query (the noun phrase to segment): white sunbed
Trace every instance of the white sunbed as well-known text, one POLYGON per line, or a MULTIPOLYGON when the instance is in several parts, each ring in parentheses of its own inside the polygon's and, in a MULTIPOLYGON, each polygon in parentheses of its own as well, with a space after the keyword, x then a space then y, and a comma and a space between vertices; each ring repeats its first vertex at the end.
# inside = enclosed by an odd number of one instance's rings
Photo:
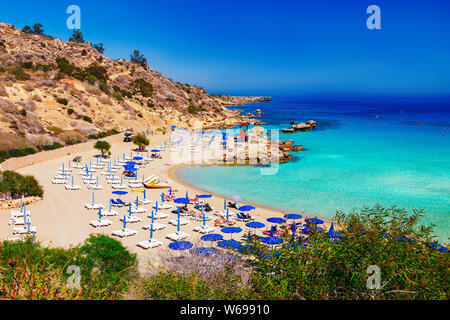
MULTIPOLYGON (((11 218, 12 217, 23 217, 24 213, 23 211, 19 211, 13 210, 14 211, 10 211, 11 218)), ((32 211, 28 210, 27 209, 26 214, 28 217, 31 216, 31 212, 32 211)))
POLYGON ((91 204, 85 204, 85 208, 89 210, 98 210, 99 208, 104 209, 104 206, 101 204, 95 204, 89 203, 91 204))
POLYGON ((135 189, 142 188, 144 187, 142 183, 143 182, 133 183, 130 182, 129 185, 130 188, 135 189))
MULTIPOLYGON (((169 217, 169 215, 165 213, 161 212, 157 212, 156 214, 155 212, 153 218, 156 219, 164 219, 169 217)), ((150 215, 152 214, 148 215, 149 218, 153 217, 150 215)))
MULTIPOLYGON (((28 226, 22 226, 20 227, 14 227, 13 232, 14 235, 21 234, 28 234, 28 226)), ((30 229, 30 233, 34 233, 36 232, 36 228, 35 226, 31 226, 30 229)))
POLYGON ((55 175, 54 178, 56 180, 64 180, 68 179, 68 175, 64 175, 60 174, 62 175, 55 175))
POLYGON ((149 199, 141 199, 143 200, 139 200, 139 204, 142 205, 147 205, 153 203, 153 201, 149 199))
POLYGON ((144 249, 149 249, 157 247, 162 246, 162 242, 155 239, 149 239, 149 240, 138 242, 137 245, 138 246, 144 249))
MULTIPOLYGON (((133 216, 127 216, 125 217, 126 223, 138 223, 142 221, 140 218, 132 215, 133 216)), ((121 216, 120 221, 123 221, 124 218, 122 217, 121 216)))
POLYGON ((103 188, 103 186, 102 185, 92 184, 88 184, 88 189, 93 190, 102 190, 103 188))
POLYGON ((137 234, 137 231, 130 229, 125 228, 127 229, 117 230, 112 232, 112 235, 115 236, 122 237, 120 238, 126 237, 133 236, 137 234))
POLYGON ((121 181, 119 180, 115 180, 116 179, 112 180, 107 180, 107 183, 113 185, 120 185, 121 181))
POLYGON ((112 188, 117 189, 126 189, 127 187, 126 185, 122 184, 114 184, 113 183, 112 188))
POLYGON ((101 169, 105 166, 101 165, 92 165, 91 168, 94 169, 101 169))
POLYGON ((25 221, 24 217, 10 217, 9 221, 9 225, 26 225, 28 222, 29 220, 31 223, 31 217, 27 218, 27 221, 25 221))
POLYGON ((59 179, 53 179, 52 182, 54 184, 66 184, 67 182, 67 180, 59 179))
MULTIPOLYGON (((181 218, 180 219, 180 226, 182 225, 186 225, 190 222, 188 220, 181 218)), ((178 225, 178 219, 172 219, 174 220, 169 220, 169 223, 176 226, 178 225)))
POLYGON ((67 190, 80 190, 81 188, 80 186, 74 185, 66 185, 65 188, 67 190))
POLYGON ((137 208, 132 208, 131 211, 134 215, 135 214, 144 213, 148 211, 149 210, 144 209, 146 208, 139 207, 137 208))
POLYGON ((100 220, 95 220, 90 222, 89 224, 94 227, 96 228, 101 227, 107 227, 112 225, 112 222, 108 220, 103 220, 104 219, 100 220))
MULTIPOLYGON (((171 205, 164 203, 158 203, 158 209, 163 210, 169 209, 173 208, 173 205, 171 205)), ((156 208, 156 202, 153 206, 153 208, 156 208)))
POLYGON ((117 216, 118 214, 118 212, 114 210, 102 210, 101 214, 103 215, 101 216, 117 216))
MULTIPOLYGON (((153 231, 158 231, 166 228, 167 226, 168 225, 156 223, 153 223, 153 231)), ((151 226, 151 224, 147 225, 145 225, 144 224, 143 229, 148 230, 150 230, 151 226)))
MULTIPOLYGON (((203 221, 203 217, 201 216, 191 215, 191 219, 195 221, 203 221)), ((213 219, 212 218, 208 216, 205 216, 205 221, 209 221, 213 219)))
POLYGON ((188 234, 184 232, 180 231, 181 232, 170 233, 172 234, 167 234, 166 237, 167 238, 174 241, 179 241, 185 239, 189 237, 189 234, 188 234))
POLYGON ((211 233, 216 231, 217 229, 217 228, 210 226, 207 225, 203 226, 204 225, 197 227, 193 228, 193 231, 196 231, 203 234, 211 233))
POLYGON ((81 169, 85 168, 85 166, 80 164, 76 165, 73 165, 72 168, 77 169, 81 169))

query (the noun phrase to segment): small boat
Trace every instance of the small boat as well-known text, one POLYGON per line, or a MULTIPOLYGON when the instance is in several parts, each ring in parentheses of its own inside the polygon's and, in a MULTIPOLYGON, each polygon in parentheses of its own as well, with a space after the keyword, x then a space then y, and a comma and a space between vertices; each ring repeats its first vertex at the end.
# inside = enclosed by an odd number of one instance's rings
POLYGON ((161 177, 154 175, 152 175, 146 179, 144 183, 144 186, 147 188, 159 189, 160 188, 170 188, 170 186, 168 182, 167 181, 163 181, 161 177))

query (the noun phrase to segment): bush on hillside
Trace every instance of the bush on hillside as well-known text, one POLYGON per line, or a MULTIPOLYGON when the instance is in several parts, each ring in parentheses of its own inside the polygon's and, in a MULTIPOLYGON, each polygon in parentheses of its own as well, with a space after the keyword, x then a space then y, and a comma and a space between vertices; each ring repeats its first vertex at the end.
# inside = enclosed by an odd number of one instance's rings
POLYGON ((43 197, 44 191, 37 181, 33 176, 23 176, 15 172, 11 171, 5 171, 1 173, 0 186, 0 193, 8 195, 13 198, 17 198, 23 196, 27 197, 30 196, 34 196, 43 197))

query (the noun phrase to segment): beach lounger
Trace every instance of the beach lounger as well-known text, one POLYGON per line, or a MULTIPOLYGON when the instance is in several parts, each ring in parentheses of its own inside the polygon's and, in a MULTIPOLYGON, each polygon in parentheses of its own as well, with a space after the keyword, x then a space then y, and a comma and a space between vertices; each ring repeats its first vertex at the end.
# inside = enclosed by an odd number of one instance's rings
MULTIPOLYGON (((181 218, 180 219, 180 226, 182 225, 186 225, 190 222, 188 220, 181 218)), ((179 225, 178 224, 178 219, 172 219, 174 220, 169 220, 169 223, 175 226, 179 225)))
POLYGON ((129 202, 125 202, 120 199, 116 199, 116 202, 122 204, 124 206, 129 206, 129 202))
MULTIPOLYGON (((26 226, 22 226, 24 227, 14 227, 13 232, 14 235, 23 234, 28 234, 28 227, 26 226)), ((31 226, 30 229, 30 233, 34 233, 36 232, 36 228, 35 226, 31 226)))
POLYGON ((193 231, 195 231, 203 234, 212 233, 216 231, 218 229, 215 227, 205 225, 204 227, 203 225, 198 227, 193 228, 193 231))
POLYGON ((118 185, 114 184, 112 186, 113 189, 126 189, 127 187, 128 186, 124 185, 116 184, 118 185))
POLYGON ((66 185, 65 188, 67 190, 80 190, 81 188, 80 186, 74 185, 66 185))
POLYGON ((89 210, 98 210, 99 208, 104 209, 104 206, 101 204, 95 204, 89 203, 91 204, 85 204, 85 208, 89 210))
POLYGON ((142 205, 147 205, 153 203, 153 201, 149 199, 141 199, 143 200, 139 200, 139 204, 142 205))
POLYGON ((103 188, 103 186, 102 185, 92 184, 88 184, 88 189, 93 190, 102 190, 103 188))
POLYGON ((118 214, 118 212, 114 210, 102 210, 102 216, 117 216, 118 214))
POLYGON ((59 179, 53 179, 52 182, 54 184, 66 184, 67 182, 67 180, 59 179))
POLYGON ((105 220, 101 219, 103 220, 98 220, 92 221, 89 223, 90 225, 96 228, 103 227, 107 227, 112 225, 112 222, 108 220, 105 220))
MULTIPOLYGON (((166 228, 167 226, 168 225, 156 223, 153 223, 153 231, 158 231, 166 228)), ((145 225, 144 224, 143 229, 148 230, 150 230, 151 226, 150 223, 149 225, 145 225)))
MULTIPOLYGON (((160 210, 164 210, 173 208, 173 205, 171 205, 164 203, 158 203, 158 209, 160 210)), ((153 206, 153 208, 156 208, 156 202, 153 206)))
POLYGON ((120 185, 121 181, 119 180, 107 180, 107 183, 113 185, 120 185))
MULTIPOLYGON (((10 212, 10 216, 13 217, 23 217, 24 213, 23 211, 15 210, 11 211, 10 212)), ((31 216, 31 212, 32 211, 28 210, 26 212, 27 217, 31 216)))
POLYGON ((247 217, 242 215, 238 213, 237 215, 236 213, 236 220, 242 222, 249 222, 253 220, 254 220, 254 218, 250 216, 251 217, 247 217))
POLYGON ((131 211, 133 214, 147 213, 145 212, 149 211, 144 208, 140 207, 137 208, 132 208, 131 211))
POLYGON ((69 175, 55 175, 54 178, 54 180, 67 180, 68 176, 69 175))
POLYGON ((143 182, 133 183, 130 182, 129 185, 130 188, 135 189, 142 188, 144 187, 142 183, 143 182))
MULTIPOLYGON (((169 217, 169 215, 165 213, 161 212, 156 212, 158 213, 154 213, 154 217, 152 218, 157 219, 164 219, 169 217)), ((148 215, 149 218, 153 217, 150 215, 152 214, 148 215)))
POLYGON ((167 238, 173 241, 179 241, 185 239, 187 239, 189 236, 190 235, 184 232, 180 231, 181 232, 177 232, 166 235, 166 239, 167 238))
POLYGON ((150 240, 142 241, 137 243, 137 246, 140 247, 144 249, 149 249, 162 246, 162 242, 155 239, 148 239, 150 240))
POLYGON ((130 229, 127 228, 127 229, 118 230, 114 231, 111 233, 113 236, 117 236, 122 238, 125 237, 133 236, 137 234, 137 231, 130 229))
POLYGON ((117 207, 121 207, 125 205, 113 199, 110 199, 111 203, 112 206, 117 207))
POLYGON ((23 215, 22 217, 10 217, 9 221, 9 225, 25 225, 29 220, 31 223, 31 217, 26 219, 28 220, 26 222, 24 218, 23 219, 23 215))
MULTIPOLYGON (((126 223, 138 223, 142 221, 139 217, 133 216, 127 216, 125 217, 126 223)), ((123 221, 124 218, 122 217, 121 216, 120 221, 123 221)))

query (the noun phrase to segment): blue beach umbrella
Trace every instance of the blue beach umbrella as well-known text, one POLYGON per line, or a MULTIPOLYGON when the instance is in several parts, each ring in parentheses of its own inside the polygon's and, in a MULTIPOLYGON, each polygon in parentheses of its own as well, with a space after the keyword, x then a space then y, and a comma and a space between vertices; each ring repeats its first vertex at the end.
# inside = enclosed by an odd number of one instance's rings
POLYGON ((297 214, 293 213, 289 213, 289 214, 284 215, 284 218, 293 220, 297 220, 302 218, 302 215, 297 214))
POLYGON ((36 242, 35 235, 35 232, 33 232, 33 246, 36 242))
POLYGON ((280 223, 285 223, 286 221, 285 219, 277 217, 272 217, 274 218, 268 218, 267 221, 271 223, 282 224, 280 223))
POLYGON ((110 198, 109 203, 109 211, 113 210, 112 209, 112 201, 110 198))
POLYGON ((158 212, 158 202, 157 200, 155 206, 156 212, 158 212))
POLYGON ((239 207, 239 209, 237 210, 242 211, 249 211, 255 209, 255 207, 248 205, 244 205, 246 206, 239 207))
POLYGON ((74 177, 72 175, 72 188, 74 184, 74 177))
POLYGON ((172 194, 172 188, 170 186, 169 193, 171 196, 172 194))
POLYGON ((24 206, 24 224, 27 224, 27 217, 26 210, 26 206, 24 206))
POLYGON ((99 214, 98 212, 99 220, 103 219, 102 218, 101 207, 99 207, 99 214))
POLYGON ((261 241, 267 244, 274 245, 279 244, 283 242, 282 239, 281 239, 277 237, 271 236, 269 237, 264 237, 260 238, 261 241))
POLYGON ((125 195, 129 193, 127 191, 123 191, 119 190, 120 191, 113 191, 112 194, 119 195, 125 195))
POLYGON ((130 217, 132 213, 131 212, 131 201, 129 204, 129 208, 128 213, 129 211, 129 215, 130 217))
POLYGON ((224 211, 227 207, 226 198, 224 198, 224 211))
POLYGON ((169 248, 173 250, 179 251, 191 249, 193 246, 194 245, 190 242, 186 241, 176 241, 169 244, 169 248))
POLYGON ((126 217, 124 214, 123 221, 123 230, 127 229, 126 228, 126 217))
POLYGON ((252 221, 254 222, 250 222, 244 225, 248 226, 246 227, 257 229, 257 228, 261 228, 265 227, 265 224, 264 224, 260 222, 252 221))
POLYGON ((201 240, 206 241, 218 241, 223 240, 223 236, 219 234, 206 234, 201 237, 201 240))
POLYGON ((152 209, 151 217, 152 225, 154 224, 154 212, 152 209))
POLYGON ((232 239, 232 234, 234 233, 238 233, 242 232, 242 229, 238 227, 226 227, 221 229, 221 232, 225 233, 229 233, 231 236, 232 239))
POLYGON ((143 195, 144 193, 144 199, 146 199, 146 190, 144 189, 143 195))
POLYGON ((94 192, 92 194, 92 204, 96 203, 95 202, 95 199, 94 192))
POLYGON ((143 160, 143 157, 137 156, 139 157, 134 157, 133 160, 139 161, 143 160))
POLYGON ((164 193, 161 193, 161 199, 164 204, 164 193))
POLYGON ((188 191, 186 189, 186 198, 189 199, 188 195, 188 191))
POLYGON ((201 208, 201 212, 203 219, 203 226, 205 226, 206 219, 204 211, 203 206, 201 208))
POLYGON ((136 206, 138 209, 139 205, 139 199, 137 195, 136 200, 136 206))
POLYGON ((206 198, 210 198, 213 196, 211 195, 198 195, 197 198, 202 199, 206 198))
POLYGON ((218 247, 219 246, 223 248, 232 249, 236 249, 241 247, 241 245, 238 241, 234 240, 230 239, 232 240, 223 240, 218 243, 218 247))
POLYGON ((174 199, 174 203, 182 204, 186 204, 190 202, 191 201, 187 198, 176 198, 178 199, 174 199))
POLYGON ((30 221, 28 221, 27 226, 27 231, 29 235, 30 232, 30 221))
POLYGON ((151 224, 150 229, 150 239, 154 238, 153 237, 153 224, 151 224))
POLYGON ((158 149, 154 149, 150 151, 154 153, 158 153, 161 151, 158 149))

